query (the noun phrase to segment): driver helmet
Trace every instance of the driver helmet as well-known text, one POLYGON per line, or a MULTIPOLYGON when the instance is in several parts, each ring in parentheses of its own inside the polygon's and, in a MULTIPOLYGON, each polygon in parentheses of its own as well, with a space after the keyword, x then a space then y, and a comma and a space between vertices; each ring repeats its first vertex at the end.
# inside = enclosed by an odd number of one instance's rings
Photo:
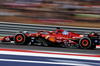
POLYGON ((58 26, 56 29, 56 33, 58 34, 61 33, 61 30, 58 26))
POLYGON ((28 31, 24 31, 23 33, 28 34, 28 31))

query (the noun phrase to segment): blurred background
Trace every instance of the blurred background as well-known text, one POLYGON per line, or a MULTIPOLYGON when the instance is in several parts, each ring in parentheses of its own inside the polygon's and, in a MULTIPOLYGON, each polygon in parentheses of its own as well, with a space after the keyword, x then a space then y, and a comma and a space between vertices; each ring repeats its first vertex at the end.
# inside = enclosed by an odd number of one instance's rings
POLYGON ((53 25, 57 25, 74 26, 95 27, 100 27, 100 0, 0 0, 0 22, 13 22, 18 23, 39 24, 53 25))

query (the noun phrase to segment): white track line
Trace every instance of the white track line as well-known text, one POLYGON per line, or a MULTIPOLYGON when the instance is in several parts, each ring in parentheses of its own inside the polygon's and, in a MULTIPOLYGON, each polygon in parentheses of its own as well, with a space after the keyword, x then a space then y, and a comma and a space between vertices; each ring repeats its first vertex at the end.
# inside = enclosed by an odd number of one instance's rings
POLYGON ((61 55, 53 54, 49 54, 37 53, 32 53, 24 52, 20 52, 8 51, 0 51, 0 54, 15 55, 28 56, 35 56, 44 57, 48 57, 61 58, 65 58, 74 59, 78 59, 91 60, 95 60, 100 61, 100 57, 93 57, 81 56, 77 56, 65 55, 61 55))
POLYGON ((64 62, 66 63, 60 62, 53 62, 41 61, 34 61, 22 60, 9 59, 0 59, 0 61, 6 61, 15 62, 19 62, 32 63, 38 63, 49 64, 53 64, 64 65, 68 65, 81 66, 92 66, 90 65, 77 63, 72 63, 64 62))

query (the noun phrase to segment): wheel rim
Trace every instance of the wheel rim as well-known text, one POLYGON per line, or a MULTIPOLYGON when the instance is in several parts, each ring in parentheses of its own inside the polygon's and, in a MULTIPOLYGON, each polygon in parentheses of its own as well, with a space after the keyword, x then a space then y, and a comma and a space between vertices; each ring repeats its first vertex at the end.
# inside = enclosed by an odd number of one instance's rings
POLYGON ((84 46, 85 47, 89 45, 89 41, 85 39, 83 40, 82 41, 82 46, 84 46))
POLYGON ((17 43, 18 42, 22 42, 23 40, 23 36, 21 35, 17 35, 16 38, 17 43))

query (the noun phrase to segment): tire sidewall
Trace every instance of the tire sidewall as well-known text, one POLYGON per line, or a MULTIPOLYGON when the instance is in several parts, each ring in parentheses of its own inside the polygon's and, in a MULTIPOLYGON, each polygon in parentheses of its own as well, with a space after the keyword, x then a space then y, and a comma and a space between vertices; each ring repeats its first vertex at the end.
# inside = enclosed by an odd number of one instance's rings
POLYGON ((85 49, 89 49, 92 45, 90 38, 86 37, 83 38, 82 37, 79 41, 79 44, 80 48, 85 49), (89 41, 89 45, 88 46, 84 46, 83 48, 82 41, 85 39, 89 41))
POLYGON ((18 45, 24 45, 24 44, 26 40, 26 36, 22 33, 17 33, 14 37, 14 43, 18 45), (16 39, 17 35, 21 35, 23 37, 23 41, 21 42, 17 42, 16 39))

